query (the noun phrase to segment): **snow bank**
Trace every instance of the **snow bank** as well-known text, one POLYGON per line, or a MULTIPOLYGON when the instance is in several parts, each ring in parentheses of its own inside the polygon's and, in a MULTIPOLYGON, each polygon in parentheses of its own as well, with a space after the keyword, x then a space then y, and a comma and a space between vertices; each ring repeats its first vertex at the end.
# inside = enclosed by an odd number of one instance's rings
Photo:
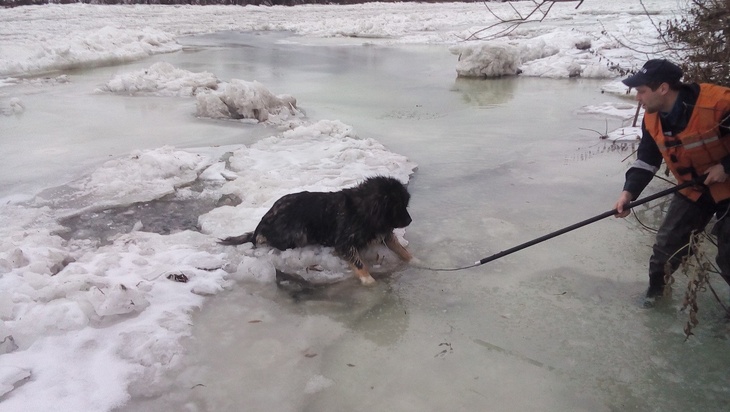
POLYGON ((207 72, 196 73, 176 68, 167 62, 158 62, 145 69, 117 75, 97 90, 101 92, 108 92, 135 95, 173 96, 186 97, 194 96, 202 91, 215 90, 220 82, 215 75, 207 72))
MULTIPOLYGON (((542 22, 526 24, 505 36, 518 49, 529 49, 543 56, 533 57, 523 51, 507 50, 500 72, 498 61, 488 65, 501 46, 494 49, 476 42, 464 42, 478 32, 497 23, 497 17, 508 20, 518 17, 516 9, 525 15, 535 6, 530 2, 490 3, 491 14, 481 3, 453 3, 419 4, 417 10, 410 3, 371 3, 356 5, 310 5, 298 7, 180 6, 92 6, 80 4, 6 9, 0 17, 0 75, 31 74, 54 70, 131 61, 153 54, 181 50, 176 40, 178 36, 229 30, 258 31, 289 31, 298 35, 287 40, 305 43, 324 38, 345 38, 357 43, 388 44, 440 44, 473 47, 474 65, 460 64, 460 75, 486 76, 514 74, 511 61, 520 61, 523 74, 534 76, 563 77, 577 76, 601 78, 615 76, 606 69, 605 59, 622 64, 625 68, 640 67, 647 55, 658 52, 647 46, 658 35, 649 15, 658 23, 673 17, 679 5, 660 0, 643 1, 585 2, 577 9, 570 3, 556 5, 542 22), (621 44, 632 44, 628 39, 649 39, 632 50, 621 44), (482 50, 488 54, 480 59, 475 50, 482 50), (545 51, 536 47, 540 40, 544 41, 545 51), (593 51, 591 55, 575 52, 576 47, 584 52, 593 51), (43 21, 43 26, 33 26, 34 21, 43 21), (549 55, 552 60, 539 62, 549 55), (545 70, 555 63, 555 70, 545 70)), ((506 25, 498 25, 483 34, 504 30, 506 25)))
POLYGON ((557 78, 589 77, 596 78, 610 78, 618 76, 596 56, 601 53, 592 48, 593 44, 590 37, 579 32, 560 30, 534 37, 514 39, 502 38, 491 40, 468 42, 452 46, 449 49, 451 53, 459 56, 456 68, 457 75, 461 77, 484 77, 488 78, 519 74, 527 76, 557 78))
POLYGON ((110 64, 117 64, 140 59, 154 54, 174 52, 182 48, 176 41, 174 36, 161 30, 151 28, 127 29, 110 26, 106 26, 99 29, 78 31, 62 36, 47 36, 42 30, 38 32, 36 41, 25 43, 0 43, 0 76, 21 73, 39 73, 52 70, 61 70, 110 64))
POLYGON ((296 107, 296 99, 289 95, 281 95, 277 96, 272 93, 262 84, 256 81, 252 82, 234 79, 227 83, 221 84, 218 90, 197 94, 197 115, 201 117, 208 117, 216 119, 252 119, 262 122, 270 122, 279 125, 289 119, 304 116, 296 107))
POLYGON ((158 96, 196 97, 196 116, 217 119, 228 119, 269 123, 274 125, 294 127, 301 124, 304 114, 297 109, 295 97, 284 94, 276 96, 259 82, 234 79, 229 82, 221 82, 215 75, 206 72, 196 73, 176 68, 167 62, 158 62, 145 69, 117 75, 96 91, 135 95, 158 96))

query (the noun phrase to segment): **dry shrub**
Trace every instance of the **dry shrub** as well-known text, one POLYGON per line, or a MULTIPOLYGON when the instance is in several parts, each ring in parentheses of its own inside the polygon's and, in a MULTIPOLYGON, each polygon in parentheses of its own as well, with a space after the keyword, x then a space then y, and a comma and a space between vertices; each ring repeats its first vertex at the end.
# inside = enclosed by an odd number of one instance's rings
POLYGON ((673 44, 671 48, 680 58, 680 64, 685 73, 685 81, 690 81, 712 83, 730 87, 730 0, 687 0, 687 6, 684 14, 666 22, 666 26, 659 28, 664 32, 665 38, 673 44))

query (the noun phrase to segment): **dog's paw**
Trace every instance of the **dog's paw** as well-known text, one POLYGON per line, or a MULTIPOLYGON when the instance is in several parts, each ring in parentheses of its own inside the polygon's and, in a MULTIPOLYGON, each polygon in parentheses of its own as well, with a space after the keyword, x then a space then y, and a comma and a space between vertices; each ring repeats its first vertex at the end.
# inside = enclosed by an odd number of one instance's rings
POLYGON ((375 284, 376 282, 375 280, 372 276, 368 275, 369 276, 364 276, 359 278, 362 284, 368 286, 375 284))

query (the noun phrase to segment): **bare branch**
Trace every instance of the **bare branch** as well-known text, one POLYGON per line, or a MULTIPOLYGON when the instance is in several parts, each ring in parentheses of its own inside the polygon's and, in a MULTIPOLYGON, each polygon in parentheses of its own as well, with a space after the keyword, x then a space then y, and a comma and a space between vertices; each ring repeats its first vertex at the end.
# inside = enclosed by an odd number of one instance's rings
POLYGON ((528 13, 524 15, 516 8, 512 2, 509 3, 516 17, 503 17, 493 10, 486 1, 482 1, 485 7, 493 17, 497 18, 497 22, 479 30, 469 35, 464 41, 475 40, 493 39, 505 36, 513 31, 522 24, 533 22, 542 22, 548 15, 553 6, 557 3, 577 3, 575 9, 579 8, 584 0, 531 0, 534 6, 528 13), (507 27, 497 32, 484 37, 477 37, 481 34, 500 25, 506 25, 507 27))

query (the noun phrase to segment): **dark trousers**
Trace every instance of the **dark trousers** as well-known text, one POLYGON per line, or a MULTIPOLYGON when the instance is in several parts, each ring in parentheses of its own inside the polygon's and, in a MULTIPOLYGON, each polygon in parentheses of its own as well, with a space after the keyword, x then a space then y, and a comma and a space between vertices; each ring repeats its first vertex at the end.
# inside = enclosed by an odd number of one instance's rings
POLYGON ((730 216, 726 216, 730 205, 730 201, 726 200, 717 205, 707 197, 702 198, 695 203, 681 195, 675 193, 664 220, 658 231, 649 266, 650 287, 662 287, 665 283, 665 267, 668 263, 669 274, 673 273, 679 266, 683 256, 687 255, 688 244, 692 233, 704 230, 714 214, 717 214, 718 221, 711 232, 717 236, 718 246, 718 252, 716 262, 725 281, 730 285, 730 216))

